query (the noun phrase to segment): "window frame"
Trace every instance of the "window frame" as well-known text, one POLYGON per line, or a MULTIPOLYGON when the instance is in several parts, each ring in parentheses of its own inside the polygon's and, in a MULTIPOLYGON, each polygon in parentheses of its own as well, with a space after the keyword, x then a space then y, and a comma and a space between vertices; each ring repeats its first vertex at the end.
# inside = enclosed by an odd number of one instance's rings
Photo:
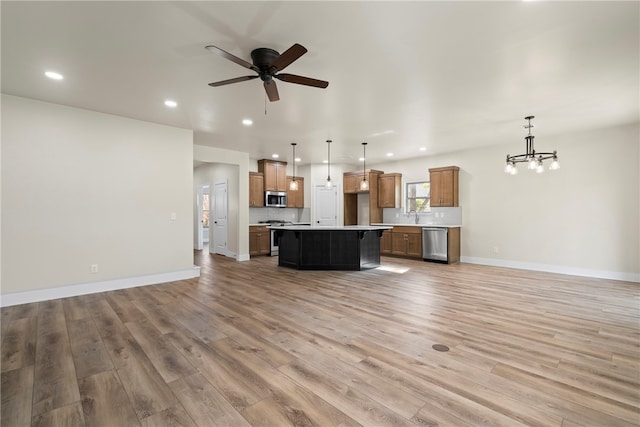
POLYGON ((430 181, 426 180, 422 181, 414 181, 405 183, 405 213, 415 212, 420 213, 425 213, 431 211, 430 200, 430 181), (428 196, 424 197, 425 196, 418 197, 414 195, 416 194, 408 189, 412 185, 422 185, 420 186, 428 185, 428 196), (417 201, 420 200, 426 200, 424 209, 417 209, 417 201), (416 207, 416 208, 412 209, 412 205, 416 207), (412 200, 416 202, 412 204, 412 200), (410 196, 413 194, 413 197, 410 196))

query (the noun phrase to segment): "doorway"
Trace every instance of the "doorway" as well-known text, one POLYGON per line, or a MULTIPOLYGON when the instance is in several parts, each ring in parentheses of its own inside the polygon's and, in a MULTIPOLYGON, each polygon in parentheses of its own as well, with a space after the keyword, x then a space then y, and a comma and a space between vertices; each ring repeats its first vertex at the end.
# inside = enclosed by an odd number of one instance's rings
POLYGON ((197 206, 198 216, 198 227, 196 243, 196 250, 202 250, 205 246, 209 248, 209 234, 210 230, 209 226, 210 220, 210 186, 207 184, 200 184, 198 187, 197 206))

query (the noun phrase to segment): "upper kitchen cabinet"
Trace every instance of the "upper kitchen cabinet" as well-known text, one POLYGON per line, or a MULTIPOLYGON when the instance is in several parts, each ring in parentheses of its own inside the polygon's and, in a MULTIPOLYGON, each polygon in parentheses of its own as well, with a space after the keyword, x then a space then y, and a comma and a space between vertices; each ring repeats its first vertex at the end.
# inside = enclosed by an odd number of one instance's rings
MULTIPOLYGON (((376 191, 377 184, 378 180, 378 176, 383 173, 382 171, 372 170, 366 170, 367 178, 369 182, 369 188, 365 190, 360 190, 360 184, 363 179, 363 172, 347 172, 343 174, 343 192, 348 194, 353 193, 367 193, 371 192, 376 191)), ((376 196, 377 199, 377 193, 376 196)))
MULTIPOLYGON (((344 205, 344 225, 369 225, 367 224, 358 224, 358 193, 369 194, 368 212, 369 224, 382 223, 382 208, 379 207, 378 200, 378 188, 379 176, 384 172, 375 170, 367 170, 367 179, 369 182, 369 189, 364 191, 360 189, 360 183, 363 176, 363 172, 350 172, 344 173, 343 177, 344 193, 343 197, 344 205)), ((360 208, 367 208, 360 205, 360 208)))
POLYGON ((263 191, 287 191, 286 168, 287 162, 275 161, 267 159, 258 160, 258 172, 264 173, 264 186, 263 191))
POLYGON ((429 169, 430 175, 430 189, 431 193, 430 198, 430 207, 454 207, 459 205, 459 197, 458 199, 459 187, 458 181, 459 179, 459 167, 455 166, 450 166, 446 167, 434 168, 429 169))
POLYGON ((255 172, 249 172, 249 207, 264 207, 264 177, 263 173, 255 172))
POLYGON ((389 173, 380 175, 378 179, 378 207, 383 208, 401 208, 401 181, 402 175, 399 173, 389 173))
POLYGON ((360 185, 360 181, 362 181, 363 173, 352 172, 348 173, 344 173, 343 178, 343 193, 356 193, 360 191, 359 187, 360 185))
POLYGON ((288 176, 286 177, 287 197, 287 208, 304 208, 304 178, 296 176, 296 180, 298 184, 298 190, 290 190, 290 183, 294 177, 288 176))

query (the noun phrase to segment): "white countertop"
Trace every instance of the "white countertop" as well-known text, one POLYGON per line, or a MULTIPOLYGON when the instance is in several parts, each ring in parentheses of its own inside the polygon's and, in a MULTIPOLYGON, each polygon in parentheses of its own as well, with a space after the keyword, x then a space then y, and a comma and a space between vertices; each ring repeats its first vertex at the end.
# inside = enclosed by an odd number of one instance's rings
POLYGON ((460 228, 463 226, 458 224, 451 225, 439 224, 417 223, 419 224, 409 223, 375 223, 371 226, 377 226, 379 225, 392 227, 399 226, 405 226, 425 228, 426 227, 452 228, 460 228))
POLYGON ((299 231, 323 231, 344 230, 351 231, 349 230, 360 231, 366 231, 383 230, 392 228, 391 226, 381 225, 359 226, 355 225, 351 226, 321 226, 299 225, 288 225, 284 226, 270 226, 267 228, 280 230, 299 231))
MULTIPOLYGON (((294 226, 298 225, 303 226, 310 226, 311 223, 309 222, 295 222, 290 224, 290 225, 294 226)), ((249 226, 264 226, 268 227, 271 225, 268 223, 250 223, 249 226)))

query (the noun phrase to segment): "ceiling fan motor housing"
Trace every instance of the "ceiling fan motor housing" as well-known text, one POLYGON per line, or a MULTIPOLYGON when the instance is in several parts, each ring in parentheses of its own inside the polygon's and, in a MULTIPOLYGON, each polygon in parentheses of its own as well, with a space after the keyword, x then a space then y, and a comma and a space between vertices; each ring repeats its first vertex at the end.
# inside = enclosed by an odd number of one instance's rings
POLYGON ((272 49, 266 48, 255 48, 251 53, 251 57, 254 65, 260 69, 259 73, 260 77, 263 81, 270 81, 277 70, 270 66, 276 58, 280 56, 278 52, 272 49))

